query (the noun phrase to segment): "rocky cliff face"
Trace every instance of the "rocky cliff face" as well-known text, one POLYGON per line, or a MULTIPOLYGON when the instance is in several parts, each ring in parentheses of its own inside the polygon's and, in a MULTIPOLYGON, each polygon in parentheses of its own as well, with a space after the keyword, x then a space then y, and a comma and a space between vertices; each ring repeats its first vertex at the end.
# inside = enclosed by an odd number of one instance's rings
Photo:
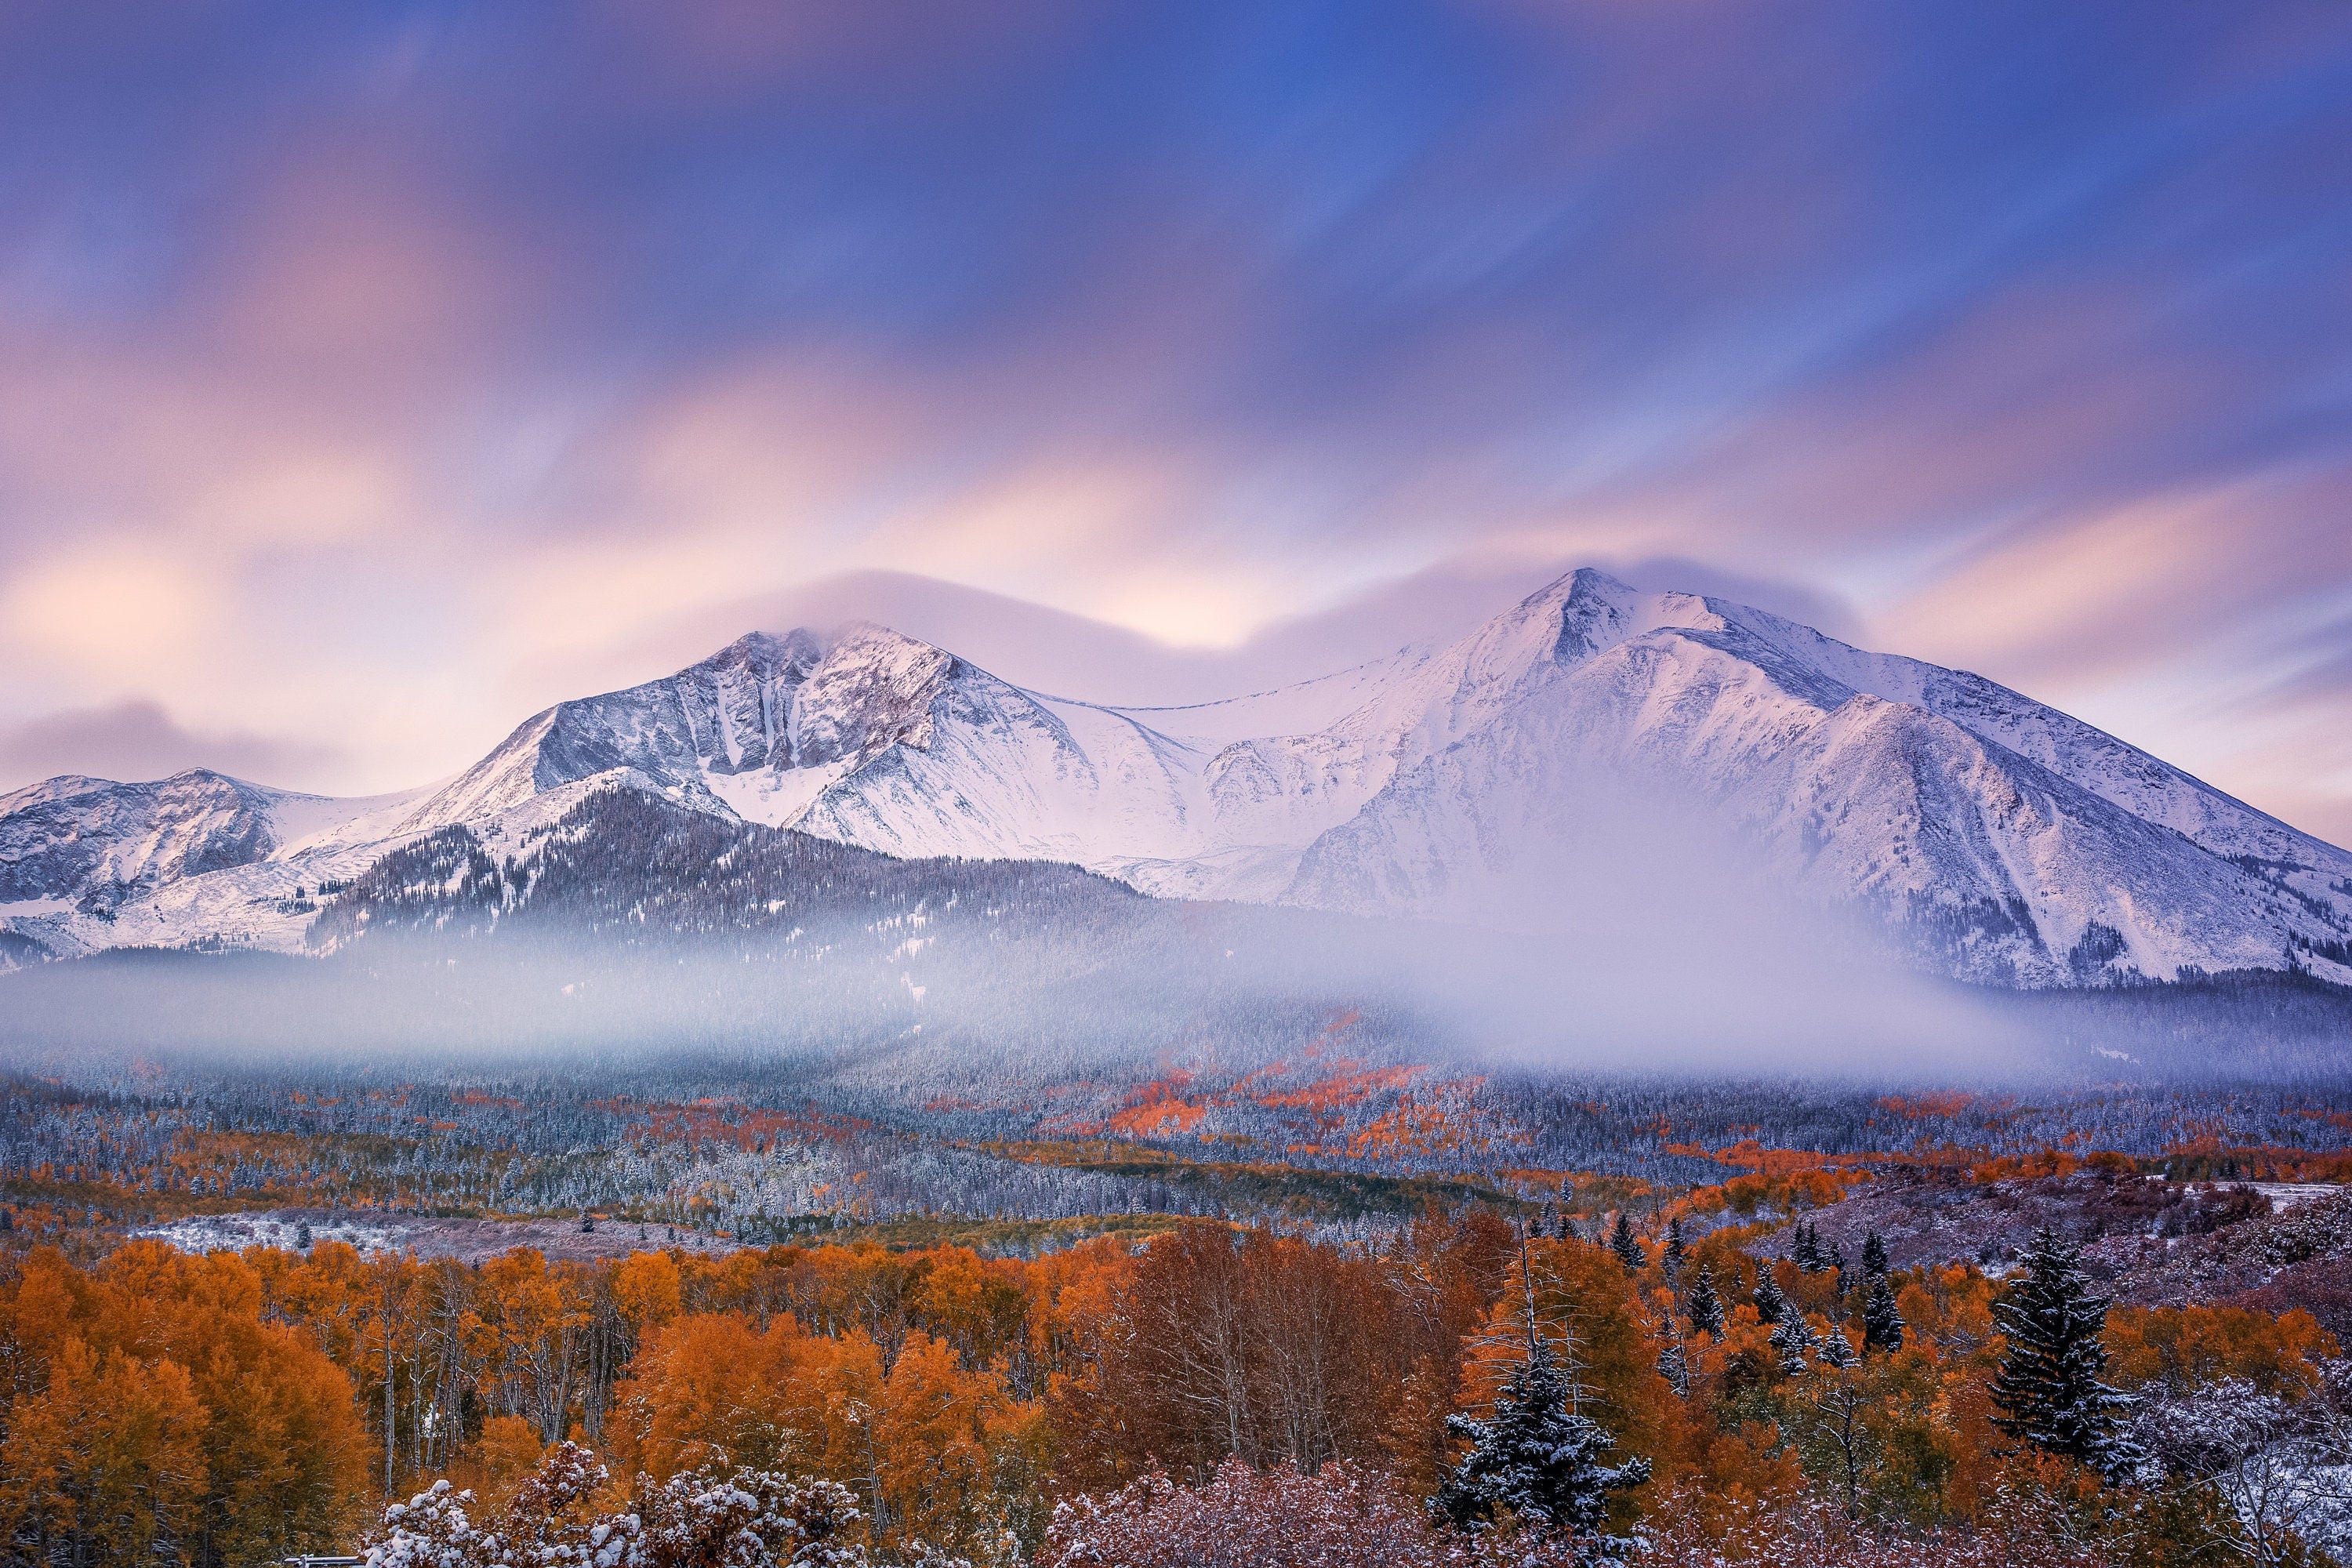
POLYGON ((283 803, 306 799, 199 769, 149 784, 121 784, 77 776, 53 779, 0 799, 0 902, 68 901, 85 912, 108 912, 128 897, 171 881, 246 865, 267 857, 278 844, 276 809, 283 803))

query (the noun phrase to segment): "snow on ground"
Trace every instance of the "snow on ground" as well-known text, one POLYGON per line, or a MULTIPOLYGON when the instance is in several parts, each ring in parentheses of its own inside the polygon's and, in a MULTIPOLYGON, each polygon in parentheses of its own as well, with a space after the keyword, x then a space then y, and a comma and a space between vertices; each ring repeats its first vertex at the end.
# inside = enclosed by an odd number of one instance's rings
MULTIPOLYGON (((283 1212, 192 1215, 165 1225, 140 1230, 134 1235, 165 1240, 177 1249, 194 1254, 261 1247, 293 1249, 299 1242, 299 1226, 306 1216, 301 1212, 283 1212)), ((366 1254, 399 1250, 397 1227, 375 1221, 362 1222, 347 1216, 338 1220, 321 1216, 311 1221, 313 1243, 324 1240, 341 1241, 366 1254)))
POLYGON ((2273 1212, 2280 1212, 2344 1191, 2340 1185, 2333 1184, 2298 1184, 2252 1183, 2255 1190, 2270 1200, 2273 1212))
POLYGON ((2352 987, 2352 965, 2337 963, 2315 953, 2304 952, 2296 954, 2297 960, 2305 969, 2315 978, 2338 985, 2352 987))
POLYGON ((1430 662, 1433 651, 1408 646, 1381 658, 1337 673, 1246 696, 1179 707, 1139 707, 1096 703, 1079 704, 1070 699, 1041 698, 1046 701, 1102 708, 1199 749, 1210 752, 1246 739, 1302 734, 1326 730, 1430 662))
POLYGON ((269 814, 280 845, 272 858, 295 859, 320 850, 376 844, 397 837, 400 821, 442 785, 438 783, 374 796, 337 798, 289 795, 274 804, 269 814))
POLYGON ((852 763, 846 760, 817 766, 731 773, 708 773, 705 780, 712 793, 746 822, 779 827, 793 827, 825 791, 840 782, 851 771, 852 763))
POLYGON ((364 1254, 409 1254, 422 1258, 452 1258, 468 1263, 484 1261, 520 1247, 534 1248, 553 1260, 611 1258, 674 1246, 717 1255, 735 1251, 740 1244, 727 1238, 614 1220, 600 1220, 593 1232, 583 1232, 578 1220, 547 1218, 515 1220, 443 1218, 360 1211, 291 1208, 191 1216, 136 1231, 193 1254, 260 1247, 294 1249, 302 1223, 310 1226, 313 1245, 330 1240, 346 1243, 364 1254))
POLYGON ((0 917, 15 917, 32 918, 71 914, 75 909, 75 900, 64 898, 37 898, 0 902, 0 917))

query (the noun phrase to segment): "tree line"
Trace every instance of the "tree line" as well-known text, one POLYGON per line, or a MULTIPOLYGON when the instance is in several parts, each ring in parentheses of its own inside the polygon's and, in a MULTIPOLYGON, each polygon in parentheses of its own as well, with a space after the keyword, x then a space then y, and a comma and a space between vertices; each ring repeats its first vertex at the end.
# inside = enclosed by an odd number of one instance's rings
POLYGON ((1187 1223, 1141 1247, 1106 1237, 1034 1259, 863 1245, 773 1247, 714 1257, 664 1250, 581 1265, 520 1251, 478 1265, 361 1256, 339 1243, 196 1258, 134 1241, 89 1268, 36 1249, 0 1287, 0 1562, 243 1563, 373 1539, 419 1552, 607 1534, 649 1564, 723 1493, 787 1538, 822 1516, 825 1550, 883 1560, 1156 1564, 1186 1526, 1321 1563, 1333 1537, 1386 1544, 1390 1561, 1570 1561, 1606 1552, 1872 1553, 1906 1542, 1913 1562, 1980 1562, 1997 1541, 2059 1542, 2036 1562, 2294 1561, 2339 1521, 2318 1479, 2344 1463, 2338 1349, 2307 1316, 2199 1307, 2108 1311, 2063 1239, 2044 1235, 2010 1281, 1962 1267, 1890 1272, 1882 1249, 1760 1259, 1745 1250, 1773 1221, 1686 1235, 1682 1226, 1521 1224, 1474 1208, 1352 1246, 1213 1222, 1187 1223), (2268 1424, 2228 1429, 2213 1408, 2216 1389, 2268 1424), (646 1534, 649 1509, 677 1528, 646 1534))

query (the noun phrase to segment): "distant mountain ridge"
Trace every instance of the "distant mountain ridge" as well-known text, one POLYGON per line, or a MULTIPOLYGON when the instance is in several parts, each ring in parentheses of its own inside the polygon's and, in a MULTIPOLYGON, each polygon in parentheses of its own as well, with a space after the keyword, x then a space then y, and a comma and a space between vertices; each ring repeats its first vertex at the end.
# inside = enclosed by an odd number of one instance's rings
POLYGON ((2352 857, 2078 721, 1977 676, 1852 647, 1786 619, 1715 597, 1640 592, 1591 569, 1568 574, 1445 649, 1420 649, 1273 692, 1180 709, 1119 709, 1020 689, 947 651, 877 626, 746 637, 676 675, 545 710, 446 784, 364 802, 331 802, 200 773, 144 785, 65 777, 0 797, 0 930, 60 955, 132 942, 224 942, 300 950, 324 883, 341 883, 420 836, 463 825, 497 853, 601 789, 636 789, 691 810, 904 857, 1073 862, 1156 895, 1297 904, 1363 913, 1472 918, 1612 780, 1663 781, 1720 816, 1808 900, 1862 912, 1923 966, 1966 981, 2032 988, 2287 968, 2352 984, 2352 857))

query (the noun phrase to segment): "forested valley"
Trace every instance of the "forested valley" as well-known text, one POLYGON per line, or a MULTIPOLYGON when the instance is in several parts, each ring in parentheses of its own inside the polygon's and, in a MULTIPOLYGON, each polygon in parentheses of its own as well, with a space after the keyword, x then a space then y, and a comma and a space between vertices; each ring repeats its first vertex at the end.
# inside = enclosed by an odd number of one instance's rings
POLYGON ((2151 1563, 2313 1562, 2352 1542, 2352 1205, 2344 1116, 2282 1089, 1879 1094, 1793 1084, 1465 1079, 1349 1057, 1337 1018, 1282 1072, 1170 1069, 1046 1096, 1023 1116, 943 1100, 926 1117, 802 1083, 790 1093, 676 1062, 588 1092, 530 1075, 408 1079, 130 1064, 85 1082, 17 1076, 0 1121, 0 1537, 12 1562, 239 1563, 362 1548, 380 1564, 811 1563, 1089 1564, 1529 1563, 2151 1563))
POLYGON ((22 1563, 243 1564, 359 1549, 383 1568, 800 1563, 1116 1568, 1454 1563, 2309 1563, 2352 1547, 2352 1119, 2323 1063, 2345 1002, 2303 976, 2035 1001, 2071 1051, 1956 1091, 1914 1072, 1827 1073, 1754 1049, 1735 1072, 1645 1071, 1466 1047, 1423 997, 1372 982, 1400 933, 1291 911, 1156 902, 1067 867, 889 858, 617 797, 591 802, 501 855, 463 828, 422 838, 351 883, 302 890, 319 956, 132 951, 8 974, 0 1142, 0 1549, 22 1563), (2251 1008, 2282 1050, 2222 1071, 2251 1008), (2128 1012, 2151 1066, 2097 1032, 2128 1012))

